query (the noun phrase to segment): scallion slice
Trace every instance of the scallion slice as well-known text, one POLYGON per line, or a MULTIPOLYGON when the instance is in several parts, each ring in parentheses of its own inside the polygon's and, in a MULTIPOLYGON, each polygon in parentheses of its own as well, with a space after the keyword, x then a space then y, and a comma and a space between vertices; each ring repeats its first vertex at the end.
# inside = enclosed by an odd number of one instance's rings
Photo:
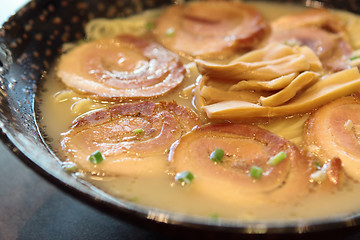
POLYGON ((96 151, 90 155, 89 154, 88 161, 89 161, 94 164, 98 164, 103 161, 103 157, 101 152, 98 150, 96 151))
POLYGON ((351 61, 358 59, 360 59, 360 56, 353 56, 355 57, 351 57, 350 60, 351 61))
POLYGON ((269 159, 267 162, 268 165, 275 166, 277 165, 287 157, 286 152, 282 151, 279 152, 279 153, 269 159))
POLYGON ((129 199, 129 201, 134 202, 138 202, 140 200, 136 197, 132 197, 134 198, 129 199))
POLYGON ((182 182, 188 184, 194 179, 194 175, 189 171, 185 170, 185 171, 178 173, 175 175, 175 180, 179 182, 182 182))
POLYGON ((175 29, 171 27, 167 29, 165 33, 166 36, 169 37, 173 37, 175 34, 175 29))
POLYGON ((299 41, 292 39, 288 40, 284 40, 283 43, 283 44, 287 45, 291 47, 298 46, 302 45, 301 44, 299 41))
POLYGON ((67 162, 63 164, 63 166, 66 172, 71 173, 75 173, 77 170, 77 165, 75 163, 71 162, 67 162))
POLYGON ((147 30, 151 30, 154 29, 154 25, 155 26, 153 22, 147 22, 146 24, 146 28, 147 30))
POLYGON ((219 214, 215 213, 211 213, 213 214, 210 214, 210 218, 214 219, 218 219, 219 218, 219 214))
POLYGON ((224 155, 224 150, 220 148, 216 148, 210 155, 210 159, 215 162, 221 162, 224 155))
POLYGON ((250 170, 250 176, 256 179, 258 179, 262 177, 263 173, 263 169, 260 167, 256 166, 252 166, 250 170))
POLYGON ((134 134, 139 134, 143 133, 144 130, 142 128, 139 128, 134 130, 133 131, 134 134))
POLYGON ((320 170, 322 167, 323 166, 321 162, 317 161, 316 162, 315 160, 314 165, 317 170, 320 170))

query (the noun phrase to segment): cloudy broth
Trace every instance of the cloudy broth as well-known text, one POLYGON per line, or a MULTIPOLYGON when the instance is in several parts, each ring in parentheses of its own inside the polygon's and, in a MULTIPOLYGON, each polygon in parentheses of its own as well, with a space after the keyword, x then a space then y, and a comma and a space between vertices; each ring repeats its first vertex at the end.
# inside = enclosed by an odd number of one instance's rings
MULTIPOLYGON (((248 220, 289 220, 327 218, 332 216, 345 215, 360 211, 360 205, 357 200, 360 193, 360 184, 348 179, 341 187, 327 191, 319 191, 315 188, 299 202, 288 206, 282 204, 270 202, 266 205, 252 206, 243 205, 228 199, 213 199, 208 196, 196 191, 192 185, 183 186, 175 182, 172 175, 167 171, 157 175, 130 177, 132 176, 120 176, 114 177, 77 174, 76 176, 84 179, 112 196, 135 202, 134 203, 170 211, 200 216, 220 218, 248 220)), ((43 131, 48 137, 51 147, 62 160, 63 158, 60 148, 61 134, 67 131, 71 125, 72 121, 82 113, 117 103, 109 101, 89 100, 85 96, 67 89, 59 79, 55 77, 56 65, 49 73, 39 97, 40 101, 40 122, 43 127, 43 131)), ((307 114, 290 118, 282 118, 270 121, 270 123, 261 123, 261 127, 265 128, 296 143, 300 148, 302 144, 303 124, 307 118, 307 114)), ((195 111, 191 90, 198 74, 194 65, 187 60, 183 60, 187 65, 188 71, 185 81, 179 86, 164 96, 152 100, 152 101, 173 100, 180 105, 187 106, 195 111)), ((250 3, 257 7, 268 21, 285 14, 302 11, 303 7, 282 4, 264 3, 250 3)), ((164 168, 168 167, 168 156, 164 153, 163 160, 164 168)), ((202 116, 203 123, 210 121, 202 116)), ((196 184, 195 180, 192 184, 196 184)))

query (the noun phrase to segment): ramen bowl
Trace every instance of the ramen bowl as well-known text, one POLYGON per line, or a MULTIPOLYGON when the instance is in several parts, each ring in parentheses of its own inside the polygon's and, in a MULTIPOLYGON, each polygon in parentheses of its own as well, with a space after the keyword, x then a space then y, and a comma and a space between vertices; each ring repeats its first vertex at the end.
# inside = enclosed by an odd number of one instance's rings
MULTIPOLYGON (((275 221, 263 221, 259 219, 250 221, 210 218, 189 215, 146 206, 110 195, 75 176, 67 173, 62 166, 59 157, 48 144, 49 139, 41 130, 40 120, 42 116, 38 114, 38 97, 42 84, 55 61, 61 55, 63 44, 80 40, 84 38, 84 27, 91 19, 103 17, 110 18, 130 16, 148 9, 174 4, 172 1, 160 0, 141 1, 133 0, 106 0, 102 1, 88 0, 65 0, 61 1, 39 0, 28 3, 4 24, 0 30, 0 122, 2 130, 2 140, 18 157, 23 162, 46 179, 66 192, 84 202, 121 220, 125 220, 142 227, 176 236, 218 238, 218 237, 231 238, 280 237, 291 238, 325 235, 331 236, 357 230, 360 222, 359 212, 328 218, 321 218, 314 220, 275 221)), ((355 1, 277 1, 273 2, 297 3, 303 5, 317 7, 321 6, 352 11, 360 14, 360 5, 355 1)))

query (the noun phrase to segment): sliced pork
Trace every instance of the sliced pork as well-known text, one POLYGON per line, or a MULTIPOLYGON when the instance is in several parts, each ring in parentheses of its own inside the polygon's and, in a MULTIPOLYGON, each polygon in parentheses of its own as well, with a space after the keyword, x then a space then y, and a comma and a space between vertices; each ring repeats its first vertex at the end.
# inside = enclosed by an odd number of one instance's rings
POLYGON ((310 172, 307 161, 294 144, 268 131, 258 127, 249 125, 231 124, 215 124, 196 128, 192 131, 184 136, 171 148, 170 159, 173 168, 176 173, 184 171, 191 171, 195 177, 191 183, 193 188, 197 188, 204 193, 238 204, 260 204, 266 202, 283 202, 292 203, 298 201, 300 197, 307 193, 309 185, 309 178, 310 172), (211 158, 212 153, 216 148, 224 150, 224 155, 220 161, 214 162, 211 158), (274 165, 267 162, 273 157, 280 153, 287 156, 277 164, 274 165), (261 168, 263 173, 261 177, 251 175, 251 167, 261 168))
POLYGON ((83 171, 98 175, 137 175, 165 171, 166 165, 166 154, 173 142, 174 142, 184 134, 200 123, 196 114, 191 110, 172 102, 161 102, 159 103, 147 102, 117 105, 92 112, 75 120, 70 130, 63 134, 63 138, 61 142, 61 146, 65 153, 68 160, 77 164, 79 169, 83 171), (100 151, 104 159, 100 163, 95 164, 88 160, 89 156, 96 151, 100 151))
POLYGON ((318 109, 309 119, 306 126, 306 130, 304 138, 307 149, 309 153, 324 164, 328 163, 333 159, 339 159, 346 174, 356 180, 360 180, 360 105, 360 101, 358 96, 348 96, 346 97, 340 98, 318 109))
POLYGON ((235 51, 242 51, 254 48, 267 34, 269 28, 267 23, 259 12, 254 8, 239 2, 223 1, 204 1, 200 2, 193 2, 182 5, 175 5, 168 8, 163 15, 158 18, 154 32, 156 39, 168 48, 183 55, 204 58, 224 58, 230 56, 235 51))
POLYGON ((57 68, 57 76, 70 88, 101 98, 144 98, 155 97, 166 93, 177 86, 183 81, 185 70, 177 55, 167 50, 158 44, 141 38, 128 35, 121 35, 116 38, 100 40, 81 44, 62 56, 57 68))
POLYGON ((272 41, 283 42, 293 45, 305 45, 311 48, 319 57, 325 68, 331 71, 337 71, 345 69, 349 67, 349 61, 352 51, 352 47, 349 42, 349 37, 346 30, 345 24, 337 17, 328 10, 324 9, 312 9, 302 12, 282 17, 276 20, 271 24, 272 28, 272 33, 269 40, 271 43, 272 41))

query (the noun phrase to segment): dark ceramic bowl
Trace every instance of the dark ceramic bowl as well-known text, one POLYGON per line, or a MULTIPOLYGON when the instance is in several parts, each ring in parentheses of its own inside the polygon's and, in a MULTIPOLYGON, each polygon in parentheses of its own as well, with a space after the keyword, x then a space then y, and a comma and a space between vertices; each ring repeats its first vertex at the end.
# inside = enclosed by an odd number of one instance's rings
MULTIPOLYGON (((135 204, 124 200, 114 198, 68 174, 63 170, 57 157, 48 146, 39 130, 36 113, 38 88, 52 63, 60 55, 62 44, 84 38, 84 26, 90 19, 98 17, 106 17, 111 18, 130 15, 146 9, 153 8, 173 3, 171 0, 60 0, 37 0, 29 3, 8 20, 0 30, 0 123, 2 130, 2 139, 7 145, 20 159, 37 172, 51 182, 75 197, 91 205, 116 217, 150 229, 172 234, 178 236, 196 236, 216 238, 220 236, 224 239, 242 237, 251 238, 259 236, 272 238, 281 236, 287 238, 291 235, 291 238, 320 234, 330 234, 348 232, 352 230, 357 230, 360 223, 360 213, 322 220, 303 222, 302 221, 267 223, 261 221, 251 222, 246 222, 226 220, 215 220, 178 214, 135 204)), ((360 13, 360 5, 357 0, 345 1, 339 0, 335 1, 327 0, 319 1, 290 1, 308 5, 332 7, 360 13)))

